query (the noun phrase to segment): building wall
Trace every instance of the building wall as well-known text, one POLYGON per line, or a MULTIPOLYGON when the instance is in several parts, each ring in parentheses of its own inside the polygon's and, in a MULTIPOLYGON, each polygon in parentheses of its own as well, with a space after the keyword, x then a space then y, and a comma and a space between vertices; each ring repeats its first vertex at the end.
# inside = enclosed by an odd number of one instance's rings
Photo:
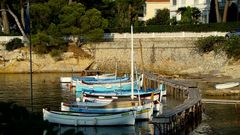
POLYGON ((176 12, 178 8, 183 7, 187 7, 187 6, 199 8, 198 9, 201 11, 202 15, 200 18, 200 21, 204 23, 208 23, 209 21, 210 4, 211 0, 170 0, 170 18, 176 17, 176 18, 178 21, 181 20, 181 15, 176 12))
POLYGON ((144 16, 143 20, 145 21, 154 17, 155 17, 156 13, 156 12, 158 9, 162 9, 166 8, 169 9, 170 7, 170 2, 146 2, 145 16, 144 16))

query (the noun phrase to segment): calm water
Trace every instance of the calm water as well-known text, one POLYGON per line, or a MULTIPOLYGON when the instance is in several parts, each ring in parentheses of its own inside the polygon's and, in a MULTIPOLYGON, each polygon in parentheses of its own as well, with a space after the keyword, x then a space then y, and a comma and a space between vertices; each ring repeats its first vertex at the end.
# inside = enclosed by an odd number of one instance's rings
MULTIPOLYGON (((13 101, 20 105, 25 107, 29 110, 33 110, 35 112, 41 112, 43 107, 49 107, 52 109, 58 110, 60 107, 60 102, 64 101, 75 100, 75 92, 68 89, 61 89, 59 82, 59 76, 71 76, 71 74, 34 74, 33 77, 33 107, 32 109, 30 96, 31 94, 29 88, 29 78, 30 78, 28 74, 0 74, 0 102, 9 102, 13 101)), ((237 108, 233 105, 206 105, 205 112, 206 115, 203 116, 203 120, 196 130, 189 134, 218 134, 227 135, 240 134, 240 104, 237 108)), ((51 131, 44 130, 45 134, 51 133, 56 134, 77 134, 84 133, 84 135, 143 135, 153 134, 154 127, 146 121, 144 122, 137 122, 135 126, 107 127, 79 127, 57 126, 51 131)), ((183 102, 179 100, 175 100, 167 98, 165 101, 166 103, 164 108, 168 108, 176 105, 183 102)), ((180 134, 186 134, 185 132, 180 134)))

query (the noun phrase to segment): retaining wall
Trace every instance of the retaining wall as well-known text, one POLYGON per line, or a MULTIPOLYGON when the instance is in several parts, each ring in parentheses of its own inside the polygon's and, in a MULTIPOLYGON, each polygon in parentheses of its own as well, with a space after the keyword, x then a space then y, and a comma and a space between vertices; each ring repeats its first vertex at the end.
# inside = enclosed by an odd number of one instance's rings
MULTIPOLYGON (((228 63, 228 60, 224 54, 220 55, 216 55, 213 53, 205 54, 201 56, 195 50, 194 43, 198 38, 154 38, 148 39, 144 38, 140 39, 134 38, 134 56, 135 62, 138 68, 140 68, 142 63, 141 60, 140 45, 140 41, 142 45, 144 67, 149 71, 158 72, 185 73, 207 73, 216 70, 220 69, 228 63)), ((109 42, 105 42, 83 46, 83 48, 88 48, 95 57, 95 65, 100 69, 114 70, 116 66, 116 63, 118 63, 118 67, 124 70, 130 70, 130 63, 131 39, 114 39, 114 41, 109 42)))

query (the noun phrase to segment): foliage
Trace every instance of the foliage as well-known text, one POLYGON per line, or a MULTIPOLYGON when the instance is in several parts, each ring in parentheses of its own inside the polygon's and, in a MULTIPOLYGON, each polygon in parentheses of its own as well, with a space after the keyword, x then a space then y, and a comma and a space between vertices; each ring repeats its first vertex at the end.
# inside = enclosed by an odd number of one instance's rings
POLYGON ((214 51, 215 53, 219 52, 224 48, 225 38, 220 36, 211 36, 207 37, 201 38, 195 42, 196 49, 200 54, 209 53, 209 52, 214 51))
POLYGON ((65 50, 66 48, 66 44, 64 40, 62 39, 64 38, 57 37, 53 37, 48 35, 48 34, 44 32, 40 32, 38 33, 32 37, 33 51, 34 51, 39 54, 46 54, 50 52, 51 52, 52 49, 58 49, 65 50))
POLYGON ((233 36, 227 40, 225 44, 225 49, 224 49, 226 53, 229 58, 233 58, 237 60, 240 59, 240 37, 238 36, 233 36))
POLYGON ((157 11, 157 12, 154 18, 147 20, 146 24, 149 25, 168 25, 170 21, 170 11, 167 9, 160 9, 158 10, 157 11))
MULTIPOLYGON (((228 23, 218 23, 202 24, 198 24, 178 25, 151 25, 134 27, 134 31, 135 33, 140 32, 213 32, 211 31, 225 32, 233 30, 239 28, 240 24, 239 22, 230 22, 228 23)), ((127 28, 115 28, 107 29, 108 31, 113 33, 116 32, 116 33, 121 32, 130 32, 130 27, 125 27, 127 28)))
POLYGON ((21 39, 17 38, 15 38, 13 39, 6 44, 6 50, 11 51, 12 51, 19 48, 24 47, 24 44, 23 44, 21 39))
POLYGON ((187 6, 189 7, 184 7, 178 8, 177 13, 181 14, 181 19, 180 23, 185 24, 197 24, 199 21, 199 17, 201 16, 201 12, 198 8, 194 7, 193 7, 187 6))
POLYGON ((227 39, 223 38, 225 37, 214 36, 210 36, 210 37, 201 38, 195 42, 196 50, 197 52, 201 54, 208 53, 212 51, 214 51, 216 54, 224 52, 226 55, 227 53, 228 58, 232 58, 236 60, 239 60, 240 58, 240 37, 238 36, 232 36, 231 38, 227 39))
POLYGON ((31 28, 32 33, 36 33, 34 32, 45 30, 43 29, 48 28, 49 24, 51 24, 51 20, 49 20, 51 12, 51 10, 47 4, 43 4, 37 3, 38 4, 33 4, 31 7, 31 14, 32 20, 31 18, 31 23, 35 25, 32 25, 32 30, 31 28))
POLYGON ((62 58, 62 51, 61 50, 53 49, 52 49, 50 53, 51 58, 52 57, 57 61, 61 60, 62 58))
POLYGON ((62 34, 66 36, 75 35, 76 35, 80 34, 82 29, 85 29, 81 27, 81 17, 83 16, 85 12, 85 8, 82 4, 78 3, 74 3, 76 4, 66 5, 62 8, 59 16, 60 22, 58 25, 60 29, 62 34))
POLYGON ((85 11, 85 7, 81 4, 79 3, 75 3, 73 4, 64 6, 62 10, 60 16, 59 14, 60 21, 59 25, 58 25, 61 30, 61 33, 66 36, 70 36, 75 35, 73 36, 78 36, 85 39, 89 41, 94 41, 103 37, 104 31, 102 30, 108 26, 108 21, 101 16, 101 12, 94 8, 85 11))
POLYGON ((137 25, 138 19, 138 15, 143 13, 143 9, 142 5, 143 6, 145 1, 143 0, 115 0, 115 17, 114 21, 115 27, 116 29, 118 26, 119 30, 126 28, 130 26, 131 24, 135 24, 136 27, 137 25))

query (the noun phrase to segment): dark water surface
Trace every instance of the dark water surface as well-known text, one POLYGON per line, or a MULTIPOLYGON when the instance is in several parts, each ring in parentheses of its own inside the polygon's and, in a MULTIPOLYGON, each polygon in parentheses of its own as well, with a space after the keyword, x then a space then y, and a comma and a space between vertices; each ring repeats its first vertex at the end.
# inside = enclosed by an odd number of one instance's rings
MULTIPOLYGON (((60 102, 64 101, 75 100, 75 91, 67 89, 62 89, 59 82, 59 76, 71 76, 72 74, 47 73, 41 74, 33 74, 33 98, 31 101, 30 85, 29 74, 0 74, 0 102, 14 102, 21 106, 26 107, 29 111, 33 110, 35 112, 42 112, 42 108, 46 107, 50 107, 51 109, 58 110, 60 109, 60 102)), ((240 134, 240 106, 228 105, 205 105, 205 114, 202 122, 194 132, 190 132, 190 134, 210 134, 231 135, 240 134)), ((150 135, 154 133, 154 126, 146 121, 142 122, 137 122, 135 126, 108 127, 77 127, 59 126, 55 126, 53 130, 50 131, 46 130, 42 132, 45 134, 79 134, 83 133, 85 135, 146 135, 150 135)), ((175 100, 168 97, 164 100, 165 105, 164 108, 170 108, 182 102, 181 100, 175 100)), ((180 134, 189 134, 189 132, 185 133, 180 134)))

